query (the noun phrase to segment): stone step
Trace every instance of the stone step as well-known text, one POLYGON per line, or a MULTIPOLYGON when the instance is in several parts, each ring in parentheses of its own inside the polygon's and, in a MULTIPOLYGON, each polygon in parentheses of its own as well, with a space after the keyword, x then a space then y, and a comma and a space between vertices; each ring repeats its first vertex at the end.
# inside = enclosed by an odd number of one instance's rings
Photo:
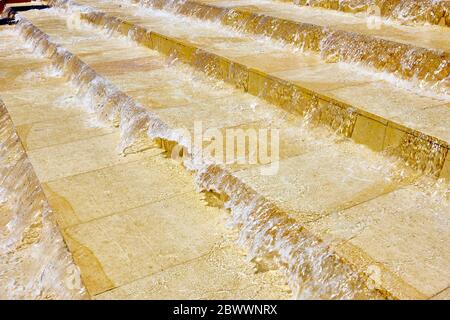
POLYGON ((411 166, 437 175, 443 178, 448 178, 450 174, 448 155, 450 110, 448 99, 426 97, 394 86, 390 83, 382 80, 374 80, 373 76, 367 75, 337 63, 327 63, 314 55, 293 52, 237 33, 230 37, 212 35, 219 30, 206 24, 194 25, 188 30, 184 27, 184 22, 169 14, 137 14, 142 8, 134 6, 125 6, 118 8, 115 3, 99 4, 103 11, 82 12, 79 18, 92 24, 111 29, 130 37, 139 43, 168 55, 175 55, 182 61, 198 68, 217 78, 227 81, 248 92, 293 113, 309 117, 312 121, 324 124, 359 143, 364 144, 376 151, 385 151, 404 159, 411 166), (168 27, 165 21, 169 18, 174 19, 168 27))
POLYGON ((435 1, 431 0, 422 0, 420 1, 414 0, 328 0, 283 0, 281 1, 292 2, 301 6, 308 6, 354 13, 365 13, 376 14, 385 18, 392 19, 399 22, 408 24, 427 23, 435 25, 450 26, 450 1, 446 0, 435 1))
MULTIPOLYGON (((22 299, 82 299, 87 296, 84 287, 80 283, 80 275, 58 229, 49 217, 51 214, 47 200, 19 137, 9 116, 8 110, 0 98, 0 172, 2 192, 2 201, 0 211, 0 227, 2 231, 0 239, 0 263, 2 276, 0 278, 0 298, 5 300, 22 299)), ((4 40, 0 30, 0 39, 4 40)))
MULTIPOLYGON (((117 121, 123 129, 136 122, 136 132, 149 132, 152 137, 181 142, 168 128, 192 129, 193 119, 205 121, 207 127, 235 127, 241 125, 253 125, 258 128, 269 119, 274 119, 275 127, 290 128, 294 133, 290 136, 282 132, 281 140, 287 140, 289 149, 285 152, 276 175, 262 176, 260 170, 272 164, 254 164, 246 168, 210 165, 197 170, 197 181, 202 188, 216 192, 226 199, 236 226, 243 226, 240 236, 256 258, 277 255, 291 275, 290 282, 292 289, 305 299, 310 291, 318 298, 356 298, 367 291, 369 282, 373 290, 384 297, 397 298, 432 298, 447 288, 448 255, 445 250, 449 241, 442 231, 448 218, 448 200, 422 183, 410 184, 415 176, 381 155, 349 141, 342 141, 334 136, 330 139, 319 129, 304 129, 284 116, 283 112, 241 92, 202 77, 186 66, 163 67, 165 58, 147 49, 146 59, 139 61, 129 56, 144 49, 115 37, 103 37, 94 29, 70 28, 73 16, 64 16, 64 12, 50 13, 41 12, 24 14, 35 26, 23 19, 19 24, 24 35, 66 72, 81 87, 100 97, 100 114, 108 113, 114 121, 114 102, 121 107, 117 121), (141 103, 148 113, 131 101, 122 105, 118 95, 124 93, 141 103), (64 45, 57 49, 36 26, 64 45), (105 99, 104 93, 110 89, 109 83, 114 85, 114 90, 109 93, 114 100, 105 99), (104 81, 97 81, 100 74, 105 74, 104 81), (142 114, 148 116, 148 127, 142 114), (308 271, 305 278, 301 276, 304 270, 308 271), (66 45, 72 53, 65 50, 66 45)), ((134 298, 136 292, 149 292, 161 278, 146 279, 123 287, 108 298, 127 294, 134 298)), ((175 270, 166 277, 178 279, 176 275, 185 273, 175 270)), ((64 191, 68 196, 72 189, 64 191)))
MULTIPOLYGON (((69 267, 75 262, 81 271, 81 278, 91 298, 142 299, 159 298, 200 299, 289 299, 290 292, 278 270, 255 274, 253 264, 245 260, 243 253, 233 242, 236 236, 233 231, 225 228, 226 211, 208 204, 207 195, 198 193, 195 189, 190 174, 165 158, 162 150, 155 147, 133 154, 121 155, 117 148, 120 142, 119 128, 100 122, 76 95, 76 90, 63 75, 52 71, 51 60, 36 56, 29 47, 20 47, 20 34, 16 32, 6 39, 0 30, 2 53, 0 57, 0 71, 6 80, 0 83, 0 95, 7 105, 0 102, 2 121, 7 115, 6 107, 13 120, 1 122, 2 160, 21 161, 26 165, 14 165, 11 175, 3 161, 0 166, 2 186, 11 192, 8 197, 20 200, 12 216, 3 217, 19 236, 19 247, 1 258, 3 274, 8 276, 0 280, 0 286, 9 298, 78 299, 83 297, 84 289, 66 285, 77 283, 78 269, 71 273, 69 267), (3 134, 16 126, 15 142, 3 141, 3 134), (21 155, 17 160, 16 145, 22 147, 21 155), (55 219, 64 238, 65 245, 54 223, 55 219), (145 290, 137 290, 143 283, 150 283, 145 290), (41 217, 38 212, 46 213, 50 207, 53 212, 41 217), (177 277, 188 277, 189 282, 184 282, 177 277), (38 289, 22 292, 22 287, 38 289), (67 251, 66 244, 72 256, 67 251)), ((123 58, 122 52, 116 51, 115 56, 103 57, 102 62, 123 58)), ((130 55, 146 57, 150 50, 137 49, 130 55)), ((91 46, 84 51, 95 52, 99 48, 91 46)), ((103 41, 105 54, 110 47, 103 41)))
MULTIPOLYGON (((375 21, 362 17, 309 7, 297 7, 291 4, 267 1, 256 3, 252 0, 237 0, 233 1, 209 0, 170 1, 160 0, 147 2, 146 5, 152 8, 169 10, 184 15, 211 21, 216 21, 244 32, 263 35, 292 45, 299 49, 319 52, 323 58, 332 61, 341 61, 359 63, 371 69, 394 74, 400 78, 411 80, 420 80, 432 83, 440 81, 443 88, 447 90, 450 85, 448 81, 449 69, 450 29, 433 26, 405 26, 379 21, 375 21)), ((91 6, 87 0, 79 2, 91 6)))

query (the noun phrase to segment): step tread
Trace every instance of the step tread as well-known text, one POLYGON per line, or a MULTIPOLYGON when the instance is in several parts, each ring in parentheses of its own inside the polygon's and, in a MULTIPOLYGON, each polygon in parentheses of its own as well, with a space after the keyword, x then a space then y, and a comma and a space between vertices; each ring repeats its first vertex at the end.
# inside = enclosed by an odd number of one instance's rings
POLYGON ((450 217, 450 207, 447 206, 446 213, 439 217, 434 214, 435 210, 447 201, 440 200, 438 195, 434 198, 427 195, 426 190, 416 186, 407 186, 345 211, 344 214, 332 214, 325 218, 313 223, 309 227, 317 232, 324 232, 328 234, 336 246, 344 247, 349 244, 359 247, 364 247, 365 251, 372 259, 372 264, 363 267, 379 272, 373 276, 381 276, 382 272, 379 262, 392 269, 397 268, 407 282, 424 293, 428 297, 448 287, 449 281, 447 270, 450 266, 450 252, 440 252, 445 243, 450 243, 450 234, 446 231, 450 217), (421 267, 423 261, 435 261, 426 268, 421 267), (399 258, 406 249, 408 257, 404 256, 402 263, 398 263, 399 258), (408 249, 412 240, 414 244, 414 249, 408 249), (403 203, 403 207, 397 207, 397 203, 403 203), (427 246, 432 242, 437 246, 427 246), (411 239, 411 234, 415 235, 411 239))
POLYGON ((216 6, 229 8, 244 9, 256 13, 292 21, 309 24, 371 36, 378 38, 429 49, 450 52, 450 28, 431 25, 416 25, 412 26, 383 22, 379 28, 373 28, 367 17, 360 16, 348 13, 307 6, 298 6, 294 4, 275 2, 265 2, 257 3, 252 0, 189 0, 195 2, 209 4, 216 6))
POLYGON ((447 0, 404 0, 400 1, 396 0, 336 0, 280 0, 304 6, 306 5, 320 8, 336 10, 343 12, 351 12, 366 15, 368 11, 376 11, 385 18, 394 20, 398 23, 414 25, 429 24, 445 26, 450 26, 450 2, 447 0))

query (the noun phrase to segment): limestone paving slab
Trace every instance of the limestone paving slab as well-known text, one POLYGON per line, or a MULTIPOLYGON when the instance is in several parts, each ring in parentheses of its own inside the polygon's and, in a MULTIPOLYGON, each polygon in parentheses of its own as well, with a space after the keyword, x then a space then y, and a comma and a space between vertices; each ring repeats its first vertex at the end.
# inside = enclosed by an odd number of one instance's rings
POLYGON ((63 122, 61 119, 29 123, 17 126, 18 133, 26 150, 32 150, 57 145, 64 144, 70 142, 108 134, 113 132, 113 129, 109 127, 97 120, 96 116, 91 114, 92 115, 85 115, 65 118, 63 122))
POLYGON ((28 86, 20 89, 1 91, 0 95, 2 99, 8 106, 8 110, 12 119, 17 126, 22 125, 49 120, 60 120, 71 117, 78 116, 83 112, 80 106, 74 99, 74 94, 68 86, 48 86, 47 82, 35 81, 32 87, 28 86), (42 98, 30 100, 27 96, 35 96, 38 95, 42 98))
MULTIPOLYGON (((102 267, 104 278, 108 279, 112 285, 109 289, 121 286, 150 275, 187 262, 208 253, 221 243, 226 232, 225 225, 225 212, 217 208, 206 207, 199 194, 192 189, 188 192, 157 202, 88 222, 79 224, 65 229, 69 247, 73 253, 76 261, 78 256, 88 249, 102 267)), ((108 287, 108 282, 102 282, 97 274, 98 270, 95 263, 83 262, 82 274, 89 292, 94 295, 102 292, 108 287)))
POLYGON ((395 89, 383 82, 374 82, 354 86, 350 86, 327 91, 327 95, 354 106, 362 106, 362 109, 373 114, 378 116, 381 121, 386 120, 401 124, 408 128, 430 135, 446 142, 450 141, 448 126, 450 113, 450 109, 446 107, 442 100, 416 95, 411 95, 403 90, 395 89))
POLYGON ((444 195, 436 194, 430 197, 427 191, 415 186, 407 186, 342 211, 337 211, 309 225, 310 229, 323 235, 325 240, 335 246, 346 245, 352 245, 361 249, 373 259, 373 267, 380 271, 376 280, 381 282, 386 281, 383 276, 383 272, 376 266, 381 263, 415 288, 425 297, 430 297, 447 288, 450 281, 450 259, 446 244, 450 241, 449 223, 450 219, 450 211, 444 195))

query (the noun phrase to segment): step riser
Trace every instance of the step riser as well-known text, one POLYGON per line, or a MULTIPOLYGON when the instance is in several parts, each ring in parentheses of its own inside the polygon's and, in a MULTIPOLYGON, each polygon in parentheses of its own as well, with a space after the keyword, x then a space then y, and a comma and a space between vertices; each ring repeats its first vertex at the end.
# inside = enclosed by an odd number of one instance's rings
POLYGON ((292 83, 287 82, 273 76, 250 69, 245 66, 193 46, 121 20, 98 12, 81 13, 81 19, 95 25, 113 30, 131 38, 138 43, 167 55, 175 55, 182 61, 217 78, 228 82, 243 90, 261 98, 288 111, 302 115, 314 124, 326 125, 336 132, 378 151, 383 151, 403 159, 410 166, 424 173, 448 179, 448 144, 443 141, 379 117, 358 108, 316 93, 292 83), (374 134, 378 138, 374 143, 373 138, 374 134), (373 132, 366 132, 367 128, 371 128, 373 132))
MULTIPOLYGON (((340 61, 354 63, 361 63, 378 71, 392 73, 406 80, 423 80, 432 84, 436 84, 436 88, 443 91, 450 89, 450 84, 447 78, 450 72, 450 53, 435 51, 404 44, 343 31, 332 31, 324 27, 303 23, 299 23, 269 16, 262 14, 257 14, 241 9, 232 9, 198 3, 191 1, 176 1, 170 3, 170 8, 181 14, 207 20, 218 20, 222 23, 248 33, 268 36, 276 40, 281 40, 302 49, 318 52, 328 61, 340 61)), ((145 5, 158 9, 162 9, 168 6, 168 0, 152 0, 145 5)))
MULTIPOLYGON (((335 10, 352 13, 365 12, 371 11, 374 6, 379 7, 379 12, 382 17, 393 19, 408 23, 428 23, 436 25, 450 26, 450 3, 443 1, 439 2, 410 0, 367 0, 363 2, 356 0, 293 0, 294 3, 303 6, 307 5, 309 6, 335 10)), ((286 0, 286 2, 292 2, 292 0, 286 0)))
MULTIPOLYGON (((321 245, 321 240, 303 228, 290 218, 288 214, 260 195, 247 185, 219 166, 209 165, 198 170, 196 180, 200 188, 214 192, 222 198, 228 200, 227 207, 231 207, 234 222, 250 227, 242 228, 243 245, 251 247, 253 252, 260 258, 272 260, 274 256, 278 256, 279 267, 285 270, 292 290, 302 292, 301 283, 310 290, 321 292, 325 297, 330 295, 336 298, 367 297, 374 298, 408 298, 422 296, 386 269, 386 274, 393 278, 396 287, 368 289, 366 285, 368 275, 355 271, 360 269, 325 245, 321 245), (302 273, 302 270, 323 270, 318 273, 302 273), (254 243, 255 237, 261 237, 268 240, 254 243), (315 254, 305 256, 305 252, 315 254)), ((178 142, 171 139, 170 129, 156 117, 152 119, 151 112, 142 109, 132 101, 125 104, 121 103, 121 99, 111 99, 108 104, 102 104, 97 113, 101 119, 117 120, 121 128, 130 128, 122 132, 125 139, 129 133, 148 134, 169 152, 178 142), (105 114, 111 114, 110 109, 120 116, 104 117, 105 114)), ((100 76, 79 58, 49 40, 46 34, 23 18, 18 25, 23 37, 60 67, 78 85, 82 87, 81 91, 86 91, 93 79, 100 76)), ((104 87, 98 86, 88 89, 89 94, 93 95, 92 100, 105 101, 105 92, 113 96, 126 95, 119 90, 111 91, 109 87, 114 87, 104 78, 104 87)), ((134 143, 138 139, 133 138, 134 143)))

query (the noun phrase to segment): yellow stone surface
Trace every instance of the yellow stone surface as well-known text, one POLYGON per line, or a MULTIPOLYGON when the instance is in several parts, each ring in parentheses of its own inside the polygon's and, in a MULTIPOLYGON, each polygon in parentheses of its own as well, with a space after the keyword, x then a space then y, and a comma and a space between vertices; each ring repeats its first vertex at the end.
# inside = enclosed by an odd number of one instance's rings
POLYGON ((370 119, 360 115, 358 115, 352 135, 352 138, 355 142, 363 144, 375 151, 379 151, 383 150, 383 146, 386 130, 386 125, 372 119, 370 119))
POLYGON ((351 207, 359 203, 364 202, 394 189, 399 185, 386 179, 396 168, 375 157, 362 159, 360 158, 371 153, 362 146, 359 150, 350 144, 347 149, 345 145, 325 146, 318 150, 280 161, 277 175, 263 176, 259 174, 260 168, 257 167, 236 172, 235 175, 245 183, 252 186, 258 193, 276 202, 279 207, 291 213, 292 217, 303 223, 315 220, 334 211, 351 207), (381 167, 383 162, 385 167, 381 167))
POLYGON ((79 55, 80 58, 85 59, 91 63, 100 62, 111 59, 121 60, 122 59, 136 59, 148 56, 148 50, 143 49, 134 51, 124 50, 117 48, 111 48, 108 50, 103 50, 100 48, 91 47, 95 44, 95 41, 91 41, 87 43, 87 47, 84 50, 84 52, 80 52, 79 55))
MULTIPOLYGON (((88 249, 103 267, 103 272, 113 287, 107 289, 121 286, 142 278, 185 263, 198 258, 212 251, 222 243, 225 231, 224 224, 225 215, 223 211, 216 208, 206 208, 199 195, 192 192, 179 195, 157 202, 141 206, 133 209, 83 223, 65 229, 65 233, 69 239, 68 245, 72 252, 82 251, 84 246, 88 249)), ((99 287, 88 279, 96 277, 97 268, 89 268, 95 263, 88 263, 83 273, 89 292, 94 295, 102 292, 106 284, 101 283, 99 287)), ((155 164, 160 170, 164 165, 164 159, 155 164)))
POLYGON ((148 160, 139 155, 139 160, 119 165, 115 165, 101 169, 45 183, 45 190, 50 202, 63 221, 70 221, 62 226, 70 226, 74 216, 78 222, 84 222, 125 210, 137 207, 156 201, 183 193, 188 190, 186 184, 188 180, 184 180, 172 175, 168 169, 156 167, 148 158, 148 160), (67 202, 71 207, 66 207, 67 202))
POLYGON ((99 299, 202 299, 230 299, 234 300, 249 299, 286 299, 286 288, 279 284, 277 272, 270 271, 257 273, 244 262, 241 255, 228 247, 212 250, 203 256, 166 270, 96 296, 99 299))
POLYGON ((149 72, 136 72, 128 74, 111 75, 107 77, 111 82, 120 87, 123 91, 128 93, 149 90, 157 90, 165 86, 165 82, 169 81, 175 85, 181 85, 182 83, 174 74, 165 72, 165 69, 159 69, 149 72))
POLYGON ((183 83, 178 86, 168 86, 152 90, 144 89, 136 91, 128 91, 127 93, 137 101, 141 103, 141 104, 150 108, 164 108, 203 103, 210 101, 217 98, 213 93, 209 93, 183 83))
POLYGON ((402 141, 406 134, 405 132, 398 129, 390 125, 389 124, 386 128, 386 132, 383 144, 383 149, 392 149, 397 147, 401 145, 402 141))
POLYGON ((193 131, 195 125, 201 125, 203 129, 231 127, 248 123, 260 122, 273 123, 274 127, 280 118, 289 118, 289 115, 282 111, 278 110, 258 99, 252 96, 245 94, 236 94, 232 96, 228 96, 212 100, 190 104, 183 106, 164 109, 158 112, 161 118, 173 128, 186 128, 193 131), (239 117, 235 116, 239 113, 239 117))
POLYGON ((438 294, 431 299, 438 300, 450 300, 450 288, 447 288, 447 289, 438 294))
POLYGON ((48 120, 60 120, 67 118, 80 115, 82 111, 79 106, 73 104, 73 92, 70 92, 68 88, 63 86, 48 86, 46 82, 35 81, 34 86, 16 90, 1 91, 2 100, 8 105, 8 110, 12 119, 17 126, 30 124, 36 122, 42 122, 48 120), (33 99, 31 102, 27 97, 29 96, 38 96, 42 99, 33 99))
POLYGON ((450 110, 443 105, 443 101, 414 94, 408 92, 391 86, 384 82, 376 82, 355 86, 351 86, 328 91, 326 95, 355 107, 361 106, 363 111, 365 111, 376 116, 377 120, 391 121, 440 139, 449 143, 450 137, 447 128, 447 124, 450 118, 450 110))
MULTIPOLYGON (((38 178, 42 181, 50 181, 83 173, 117 164, 134 161, 141 157, 133 154, 125 157, 121 155, 117 148, 119 140, 119 132, 113 133, 75 141, 63 144, 59 144, 44 148, 29 151, 28 153, 31 160, 34 165, 38 178)), ((161 151, 153 149, 145 152, 152 155, 161 151)))
POLYGON ((192 140, 198 130, 202 130, 203 147, 205 156, 215 156, 216 161, 227 164, 227 168, 231 171, 237 171, 254 166, 271 163, 332 145, 334 142, 324 130, 317 129, 314 135, 306 134, 305 128, 300 128, 292 115, 272 108, 261 100, 245 94, 237 94, 233 96, 206 102, 179 107, 169 108, 158 110, 159 117, 172 127, 187 132, 191 142, 197 146, 196 141, 192 140), (222 151, 222 155, 208 153, 208 147, 214 143, 222 151), (257 152, 267 144, 267 152, 262 155, 257 152), (228 151, 234 155, 232 159, 226 158, 228 151), (255 163, 249 163, 249 159, 253 159, 255 163), (241 117, 235 117, 238 112, 241 117), (272 138, 272 135, 277 135, 277 138, 272 138), (250 142, 255 149, 250 148, 250 142), (320 136, 323 140, 317 141, 320 136), (262 141, 257 139, 264 137, 262 141), (238 162, 244 160, 244 163, 238 162))
POLYGON ((29 151, 46 147, 59 145, 74 141, 87 139, 112 133, 112 129, 106 125, 98 121, 95 115, 91 114, 92 115, 85 115, 65 118, 64 121, 57 119, 46 121, 29 123, 17 126, 18 133, 25 147, 25 149, 29 151))
MULTIPOLYGON (((335 212, 313 223, 309 228, 324 235, 325 240, 336 246, 342 243, 351 244, 361 249, 375 261, 380 262, 425 296, 431 296, 449 286, 448 270, 450 269, 449 256, 446 244, 450 239, 449 229, 450 211, 444 196, 438 194, 431 197, 424 190, 414 186, 408 186, 339 212, 335 212)), ((379 275, 378 285, 383 286, 383 274, 381 270, 379 275)))
POLYGON ((273 73, 277 77, 288 80, 302 87, 318 92, 322 92, 345 87, 363 84, 369 82, 373 82, 372 78, 366 75, 359 74, 348 68, 343 67, 339 64, 335 63, 327 63, 308 67, 273 73))
POLYGON ((303 67, 308 67, 319 64, 323 64, 323 61, 316 55, 311 54, 300 55, 296 53, 288 53, 284 51, 269 53, 261 53, 236 57, 234 60, 239 63, 254 69, 263 71, 267 73, 271 73, 280 72, 286 70, 294 70, 303 67))
POLYGON ((443 167, 441 172, 440 177, 441 178, 448 180, 450 180, 450 157, 448 155, 448 149, 447 151, 447 155, 446 160, 443 167))
MULTIPOLYGON (((343 258, 365 269, 375 260, 383 275, 377 285, 402 297, 434 297, 448 289, 449 256, 445 250, 448 246, 448 200, 407 185, 413 178, 405 168, 386 157, 322 129, 313 129, 298 118, 264 102, 177 64, 165 64, 165 58, 155 52, 115 37, 100 36, 95 29, 69 30, 64 15, 48 14, 44 12, 24 14, 116 86, 153 111, 172 129, 184 128, 191 132, 195 120, 202 120, 205 128, 280 128, 282 141, 279 171, 269 176, 260 175, 261 165, 239 167, 232 165, 226 166, 236 178, 287 213, 298 223, 342 252, 350 250, 343 258)), ((290 293, 278 271, 259 270, 234 244, 238 234, 224 227, 227 213, 214 207, 195 191, 191 176, 180 166, 161 155, 161 150, 153 148, 123 157, 117 147, 120 141, 119 129, 96 127, 87 114, 69 116, 56 120, 54 105, 60 102, 53 92, 46 103, 37 104, 49 118, 30 112, 11 111, 20 122, 18 129, 52 208, 90 294, 99 299, 108 298, 181 298, 288 298, 290 293)), ((153 20, 144 15, 131 19, 173 37, 186 37, 195 45, 218 49, 226 57, 240 59, 262 75, 257 81, 260 90, 266 72, 273 72, 299 85, 326 92, 377 115, 380 125, 370 118, 358 114, 353 132, 354 138, 378 151, 396 144, 403 132, 388 125, 386 118, 397 120, 403 112, 416 122, 413 112, 429 116, 425 127, 446 141, 446 113, 443 102, 395 89, 383 82, 370 82, 364 77, 346 72, 346 80, 333 75, 337 65, 320 63, 314 57, 309 60, 300 53, 298 61, 285 54, 286 60, 270 63, 279 47, 250 41, 236 41, 239 45, 221 44, 228 31, 216 34, 217 29, 186 28, 185 23, 167 24, 167 16, 161 15, 153 20), (262 49, 251 55, 245 50, 262 49), (244 48, 240 56, 235 49, 244 48)), ((27 91, 22 77, 0 90, 12 104, 23 99, 21 105, 33 104, 37 89, 27 91), (9 92, 17 83, 21 98, 9 92)), ((62 77, 39 85, 39 89, 45 92, 47 86, 63 90, 62 77)), ((131 17, 136 9, 127 7, 115 12, 113 5, 109 13, 131 17)), ((217 71, 232 74, 229 62, 222 60, 217 71)), ((247 90, 254 85, 250 74, 247 90)), ((106 9, 109 4, 98 4, 106 9)))
MULTIPOLYGON (((92 68, 101 74, 106 76, 119 75, 126 74, 130 72, 136 73, 137 72, 143 72, 147 71, 156 70, 164 67, 159 56, 154 53, 154 57, 151 56, 151 51, 144 57, 125 59, 113 60, 105 59, 106 61, 94 63, 90 64, 92 68)), ((83 61, 89 62, 89 59, 83 59, 83 61)))
MULTIPOLYGON (((225 54, 228 57, 238 58, 242 57, 248 61, 256 60, 255 63, 264 64, 264 59, 261 59, 261 56, 269 54, 278 55, 280 58, 282 54, 278 48, 274 47, 270 47, 262 43, 255 44, 251 39, 247 39, 242 37, 222 36, 207 37, 199 35, 186 34, 183 40, 187 38, 189 44, 196 46, 201 46, 209 51, 219 55, 225 54)), ((177 30, 176 37, 179 37, 181 30, 177 30)), ((291 57, 291 63, 296 61, 291 57)))

